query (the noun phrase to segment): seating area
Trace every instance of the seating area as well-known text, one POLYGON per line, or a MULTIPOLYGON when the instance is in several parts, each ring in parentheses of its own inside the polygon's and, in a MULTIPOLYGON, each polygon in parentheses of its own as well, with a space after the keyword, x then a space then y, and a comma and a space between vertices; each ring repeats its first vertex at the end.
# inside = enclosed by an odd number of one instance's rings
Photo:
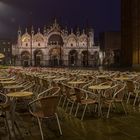
POLYGON ((16 67, 10 67, 6 69, 0 69, 0 126, 0 139, 4 140, 27 139, 43 140, 48 139, 73 139, 77 140, 92 139, 109 139, 113 140, 118 139, 123 135, 123 139, 139 139, 140 137, 139 133, 136 133, 140 130, 138 122, 140 114, 139 112, 140 102, 140 73, 127 71, 123 72, 118 71, 92 70, 86 70, 62 68, 40 68, 32 67, 28 68, 16 67), (131 132, 133 125, 137 125, 133 129, 135 130, 131 132), (120 133, 118 137, 116 133, 120 133))

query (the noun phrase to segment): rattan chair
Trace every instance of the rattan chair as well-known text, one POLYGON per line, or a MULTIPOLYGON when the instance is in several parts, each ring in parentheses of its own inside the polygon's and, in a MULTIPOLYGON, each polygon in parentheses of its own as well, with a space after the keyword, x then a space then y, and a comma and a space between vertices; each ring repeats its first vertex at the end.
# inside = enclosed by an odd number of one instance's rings
POLYGON ((44 137, 42 127, 41 120, 43 119, 47 119, 56 118, 60 134, 61 136, 62 134, 62 132, 58 116, 56 110, 57 112, 57 107, 59 99, 59 96, 46 96, 48 97, 39 98, 29 103, 29 111, 33 116, 37 118, 40 131, 42 139, 43 140, 44 140, 44 137))
POLYGON ((59 95, 60 91, 60 87, 52 87, 38 94, 37 98, 45 97, 50 96, 54 96, 59 95))
POLYGON ((10 104, 8 102, 8 97, 4 94, 0 93, 0 117, 4 119, 5 125, 7 129, 9 136, 10 137, 11 137, 10 130, 7 117, 7 111, 11 110, 10 109, 10 104))
POLYGON ((118 104, 118 103, 122 105, 123 111, 124 109, 125 114, 127 114, 123 101, 125 92, 124 93, 126 86, 126 85, 127 84, 123 83, 121 84, 120 84, 116 86, 115 84, 114 89, 114 90, 112 94, 112 97, 108 96, 110 97, 104 98, 104 99, 103 103, 107 105, 108 105, 108 109, 106 118, 109 118, 110 111, 112 106, 118 104))
POLYGON ((92 92, 82 89, 78 88, 73 88, 75 89, 76 99, 75 103, 77 104, 75 115, 75 117, 76 117, 80 106, 84 106, 84 108, 81 118, 81 120, 83 120, 86 110, 89 105, 93 105, 96 104, 97 105, 98 104, 98 100, 97 95, 92 92))

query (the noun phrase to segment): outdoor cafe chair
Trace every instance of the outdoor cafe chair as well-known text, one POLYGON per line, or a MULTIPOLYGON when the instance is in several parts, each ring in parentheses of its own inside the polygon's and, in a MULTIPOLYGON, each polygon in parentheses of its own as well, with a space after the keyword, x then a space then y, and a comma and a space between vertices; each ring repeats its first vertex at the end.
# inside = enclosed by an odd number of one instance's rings
POLYGON ((58 127, 59 129, 60 135, 62 135, 62 132, 59 120, 57 113, 57 107, 59 99, 59 96, 48 96, 46 97, 42 97, 35 100, 29 103, 29 111, 31 114, 32 115, 37 118, 40 131, 42 140, 44 140, 44 136, 42 127, 42 123, 43 119, 49 119, 56 118, 58 127))

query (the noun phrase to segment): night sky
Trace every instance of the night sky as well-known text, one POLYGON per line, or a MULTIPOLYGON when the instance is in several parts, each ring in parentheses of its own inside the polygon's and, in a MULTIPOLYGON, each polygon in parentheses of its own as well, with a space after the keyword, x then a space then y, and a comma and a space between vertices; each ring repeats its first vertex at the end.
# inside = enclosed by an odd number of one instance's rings
POLYGON ((120 0, 0 0, 0 37, 16 37, 17 33, 18 26, 20 25, 22 29, 27 26, 33 24, 35 28, 40 27, 42 28, 43 26, 51 23, 55 17, 56 17, 61 24, 65 26, 65 25, 69 27, 68 28, 80 26, 78 27, 82 28, 88 26, 94 28, 96 36, 98 36, 100 32, 107 31, 113 31, 120 30, 120 0))

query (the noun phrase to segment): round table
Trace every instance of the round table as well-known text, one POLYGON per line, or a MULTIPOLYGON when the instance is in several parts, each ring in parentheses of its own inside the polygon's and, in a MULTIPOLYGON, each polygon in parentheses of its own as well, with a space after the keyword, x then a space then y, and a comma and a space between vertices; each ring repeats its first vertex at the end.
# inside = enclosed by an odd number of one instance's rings
POLYGON ((20 91, 18 92, 13 92, 6 94, 8 97, 12 97, 19 98, 31 96, 34 94, 31 92, 23 91, 25 92, 20 91))
POLYGON ((131 80, 133 78, 131 77, 118 77, 113 79, 123 81, 131 80))
POLYGON ((68 79, 63 77, 62 78, 58 78, 52 80, 54 81, 64 81, 68 79))
POLYGON ((15 119, 15 115, 16 101, 17 98, 23 98, 28 97, 33 95, 33 93, 32 92, 28 92, 24 91, 26 92, 13 92, 6 94, 6 95, 12 99, 11 112, 12 110, 11 114, 12 124, 12 128, 14 132, 14 134, 16 134, 15 131, 15 126, 16 122, 15 119))
POLYGON ((0 81, 1 84, 12 84, 16 83, 16 81, 0 81))
POLYGON ((74 86, 78 86, 78 85, 86 83, 85 81, 69 81, 68 84, 70 84, 74 86))
POLYGON ((96 90, 98 94, 98 115, 99 117, 102 113, 101 108, 101 90, 105 90, 111 88, 111 86, 109 85, 93 85, 95 86, 90 86, 89 89, 96 90))
POLYGON ((16 91, 18 89, 22 89, 24 87, 21 85, 6 85, 8 86, 4 86, 4 89, 8 90, 12 90, 16 91))

